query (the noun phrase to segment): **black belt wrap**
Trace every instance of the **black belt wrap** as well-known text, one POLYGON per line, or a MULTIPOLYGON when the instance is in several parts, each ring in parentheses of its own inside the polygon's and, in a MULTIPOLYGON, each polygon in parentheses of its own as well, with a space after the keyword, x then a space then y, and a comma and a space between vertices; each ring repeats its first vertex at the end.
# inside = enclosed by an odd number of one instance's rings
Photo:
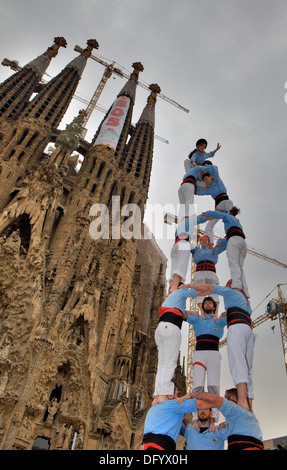
POLYGON ((228 437, 228 450, 260 450, 264 450, 264 447, 262 441, 256 438, 251 436, 239 435, 232 435, 228 437))
POLYGON ((226 193, 223 193, 219 194, 217 197, 216 195, 215 202, 215 209, 217 205, 224 200, 229 200, 229 198, 227 194, 226 193))
POLYGON ((174 440, 169 436, 167 435, 150 433, 146 433, 143 437, 143 443, 154 443, 158 445, 167 451, 172 452, 176 450, 176 444, 174 440))
POLYGON ((196 351, 209 350, 219 350, 219 339, 217 336, 206 334, 202 335, 200 335, 196 337, 196 351))
POLYGON ((177 326, 178 326, 179 329, 181 329, 183 320, 182 316, 177 315, 172 312, 164 312, 159 319, 159 323, 160 322, 162 321, 171 323, 177 326))
POLYGON ((185 183, 189 183, 195 185, 196 187, 196 180, 194 176, 191 175, 187 177, 182 181, 181 185, 185 183))
POLYGON ((245 239, 245 235, 242 229, 239 228, 234 226, 229 228, 226 235, 227 239, 229 239, 233 236, 237 236, 241 237, 245 239))
POLYGON ((245 310, 238 307, 232 307, 227 309, 227 327, 228 327, 234 324, 246 324, 251 327, 251 323, 252 325, 250 314, 246 311, 245 310))
POLYGON ((209 271, 216 272, 216 269, 215 264, 210 261, 201 261, 197 263, 196 267, 196 271, 209 271))

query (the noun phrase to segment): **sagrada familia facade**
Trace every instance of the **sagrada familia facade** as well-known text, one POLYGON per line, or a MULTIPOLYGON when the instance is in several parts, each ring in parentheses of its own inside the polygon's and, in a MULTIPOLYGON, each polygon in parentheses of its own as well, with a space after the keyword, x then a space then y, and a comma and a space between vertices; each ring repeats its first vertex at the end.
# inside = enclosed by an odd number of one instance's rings
MULTIPOLYGON (((166 282, 166 259, 153 238, 117 237, 92 237, 91 230, 96 214, 90 210, 97 203, 111 209, 113 200, 120 201, 120 207, 135 203, 143 216, 148 193, 153 156, 155 103, 160 87, 151 84, 147 103, 136 125, 131 125, 138 77, 143 68, 140 63, 134 63, 132 73, 108 111, 90 143, 82 138, 84 112, 80 113, 63 131, 58 128, 74 95, 87 61, 97 44, 96 40, 88 40, 87 47, 56 76, 46 83, 41 80, 52 59, 66 43, 65 38, 55 38, 54 43, 47 51, 14 73, 0 85, 0 450, 58 449, 95 450, 137 449, 141 441, 145 414, 151 403, 157 360, 154 332, 158 321, 158 308, 165 298, 166 282), (81 168, 76 167, 75 149, 85 158, 81 168), (46 151, 49 142, 56 143, 53 151, 46 151), (108 145, 106 139, 109 134, 116 143, 108 145)), ((184 387, 184 377, 179 366, 179 374, 184 387)), ((119 223, 127 219, 127 215, 120 215, 119 223)))

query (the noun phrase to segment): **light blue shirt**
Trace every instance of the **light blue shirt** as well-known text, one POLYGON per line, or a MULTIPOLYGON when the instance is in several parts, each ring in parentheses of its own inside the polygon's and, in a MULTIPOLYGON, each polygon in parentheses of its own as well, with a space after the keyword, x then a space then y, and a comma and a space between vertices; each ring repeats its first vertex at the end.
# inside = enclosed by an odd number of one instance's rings
POLYGON ((223 239, 219 240, 218 239, 217 244, 221 246, 217 246, 212 249, 208 247, 200 247, 196 246, 195 248, 191 249, 191 251, 193 258, 194 263, 197 264, 202 261, 209 261, 215 264, 217 264, 219 254, 223 252, 226 248, 227 244, 227 239, 225 238, 223 239))
POLYGON ((144 428, 144 434, 150 433, 167 435, 173 439, 176 442, 178 438, 183 420, 184 414, 189 413, 196 412, 197 408, 195 403, 196 399, 185 399, 182 404, 178 404, 176 400, 172 399, 173 400, 168 400, 152 405, 146 416, 144 428))
POLYGON ((227 234, 228 230, 232 227, 237 227, 243 230, 242 226, 238 219, 236 217, 229 213, 224 213, 217 211, 208 211, 204 212, 206 215, 216 219, 222 219, 224 224, 225 233, 227 234))
POLYGON ((191 423, 187 426, 183 422, 181 428, 180 434, 185 437, 188 450, 224 450, 224 442, 228 437, 228 431, 226 427, 219 430, 217 426, 215 432, 209 432, 209 429, 207 429, 201 433, 200 430, 196 430, 191 423))
POLYGON ((194 162, 198 164, 202 163, 207 159, 214 157, 216 150, 214 150, 208 153, 205 151, 204 151, 201 153, 197 151, 194 153, 190 159, 191 162, 194 162))
POLYGON ((213 322, 214 314, 210 315, 206 315, 204 319, 201 316, 197 316, 192 314, 188 314, 187 322, 193 325, 194 331, 195 336, 197 337, 201 335, 206 335, 206 334, 215 336, 221 339, 224 333, 224 328, 227 324, 226 316, 216 321, 213 322))
POLYGON ((203 189, 198 186, 197 187, 197 194, 200 195, 211 195, 214 200, 218 195, 223 193, 227 193, 226 187, 225 186, 219 175, 218 171, 216 167, 212 165, 205 166, 206 169, 205 172, 211 174, 215 179, 209 186, 208 184, 206 189, 203 189))
POLYGON ((184 181, 187 177, 192 176, 196 179, 198 178, 198 174, 201 172, 206 172, 209 165, 207 165, 202 166, 198 166, 194 167, 192 166, 186 173, 183 178, 184 181))
POLYGON ((213 284, 214 289, 214 293, 222 296, 224 300, 225 310, 227 311, 229 308, 234 307, 238 307, 246 311, 251 315, 252 311, 251 306, 249 301, 244 295, 244 294, 237 290, 232 288, 214 285, 213 284))
POLYGON ((237 435, 251 436, 262 441, 262 433, 257 419, 253 413, 247 410, 224 398, 222 407, 218 410, 224 415, 228 431, 228 436, 237 435))
POLYGON ((195 290, 196 289, 183 287, 184 288, 178 289, 170 294, 169 295, 164 302, 163 301, 162 307, 176 308, 180 310, 183 314, 186 308, 186 299, 189 298, 194 298, 198 295, 197 294, 195 290))

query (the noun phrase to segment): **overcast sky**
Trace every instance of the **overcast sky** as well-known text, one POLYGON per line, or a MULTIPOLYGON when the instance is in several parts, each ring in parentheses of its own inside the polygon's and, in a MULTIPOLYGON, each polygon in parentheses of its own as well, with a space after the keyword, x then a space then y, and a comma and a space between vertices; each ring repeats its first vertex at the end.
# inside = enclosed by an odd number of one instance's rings
MULTIPOLYGON (((43 53, 53 42, 55 36, 64 36, 68 44, 51 63, 47 72, 52 78, 78 54, 73 49, 76 44, 85 47, 87 39, 97 39, 100 48, 93 53, 109 63, 115 60, 127 74, 132 72, 132 62, 141 61, 144 67, 139 79, 147 84, 158 83, 163 94, 190 110, 188 114, 158 97, 155 134, 167 140, 168 144, 155 140, 153 165, 148 204, 178 204, 177 190, 184 174, 183 161, 201 136, 207 139, 209 151, 214 149, 219 141, 223 146, 212 161, 217 165, 230 197, 241 210, 240 219, 247 237, 247 246, 287 264, 286 241, 286 176, 287 72, 287 5, 285 0, 119 0, 36 0, 2 0, 0 21, 1 57, 17 60, 21 66, 43 53)), ((254 411, 260 422, 264 440, 287 435, 286 374, 278 319, 273 322, 269 320, 253 331, 258 335, 254 354, 254 411)), ((287 294, 287 270, 249 254, 246 259, 245 268, 255 318, 265 312, 268 301, 277 297, 277 284, 282 284, 283 294, 287 294)), ((105 67, 90 59, 76 92, 89 100, 98 84, 105 67)), ((107 110, 124 84, 123 79, 113 76, 105 87, 98 104, 107 110)), ((233 385, 229 371, 226 348, 221 349, 222 356, 221 393, 233 385)), ((137 121, 146 103, 148 92, 138 86, 133 122, 137 121)), ((221 254, 217 269, 220 284, 224 285, 230 276, 225 254, 221 254)), ((104 115, 96 110, 89 122, 87 140, 91 140, 104 115)), ((74 100, 60 126, 64 128, 84 105, 80 101, 74 100)), ((207 196, 195 199, 199 211, 213 208, 213 200, 207 196)), ((173 241, 157 239, 168 260, 173 241)), ((0 77, 1 82, 11 74, 11 69, 1 66, 0 77)), ((220 221, 215 232, 219 235, 223 234, 223 226, 220 221)))

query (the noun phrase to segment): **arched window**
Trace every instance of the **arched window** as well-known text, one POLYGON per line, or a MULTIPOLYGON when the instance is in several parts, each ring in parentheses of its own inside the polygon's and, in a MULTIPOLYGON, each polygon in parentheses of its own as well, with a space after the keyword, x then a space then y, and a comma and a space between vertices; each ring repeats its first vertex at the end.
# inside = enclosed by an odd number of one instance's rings
POLYGON ((3 236, 10 237, 13 233, 18 231, 19 236, 21 240, 20 249, 20 254, 24 255, 26 256, 28 252, 30 243, 31 235, 31 230, 30 219, 28 214, 23 214, 16 219, 13 223, 11 223, 1 235, 3 236))
POLYGON ((38 436, 34 441, 32 448, 32 450, 49 450, 50 446, 50 440, 44 437, 38 436))

